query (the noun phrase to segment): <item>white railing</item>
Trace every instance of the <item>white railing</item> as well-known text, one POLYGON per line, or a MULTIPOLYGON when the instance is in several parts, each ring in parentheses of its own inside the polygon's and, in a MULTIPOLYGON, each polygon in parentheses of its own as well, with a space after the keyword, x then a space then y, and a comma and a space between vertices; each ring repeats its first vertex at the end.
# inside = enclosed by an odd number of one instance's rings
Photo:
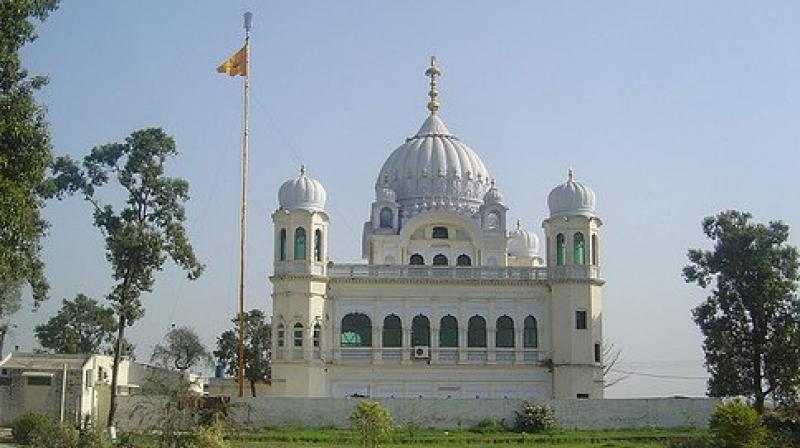
POLYGON ((415 278, 469 280, 548 280, 547 267, 467 267, 433 266, 385 265, 346 264, 334 264, 328 267, 328 276, 336 278, 415 278))

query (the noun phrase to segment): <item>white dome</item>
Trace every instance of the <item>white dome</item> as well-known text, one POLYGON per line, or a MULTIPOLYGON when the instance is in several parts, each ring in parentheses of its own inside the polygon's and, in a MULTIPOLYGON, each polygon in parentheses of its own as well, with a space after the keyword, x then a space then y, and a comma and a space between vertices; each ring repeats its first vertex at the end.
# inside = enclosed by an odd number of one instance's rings
POLYGON ((305 169, 302 165, 300 169, 300 174, 297 178, 288 180, 282 184, 279 190, 279 203, 280 209, 291 210, 299 210, 320 211, 324 210, 326 199, 326 191, 320 182, 310 177, 305 174, 305 169))
POLYGON ((556 187, 548 194, 548 203, 551 218, 552 217, 582 215, 587 216, 594 216, 595 212, 596 200, 595 193, 587 186, 574 180, 574 174, 570 168, 567 182, 556 187))
POLYGON ((495 181, 492 179, 490 188, 484 196, 483 200, 484 204, 503 204, 503 197, 499 190, 496 188, 495 181))
MULTIPOLYGON (((416 208, 425 207, 432 203, 439 204, 447 204, 449 208, 464 210, 477 208, 481 204, 490 184, 490 175, 484 164, 474 151, 452 134, 434 112, 430 114, 415 136, 408 138, 405 143, 393 151, 382 167, 378 176, 378 182, 385 182, 396 194, 397 202, 403 207, 416 208)), ((377 190, 384 185, 375 185, 377 190)))
POLYGON ((518 257, 522 256, 533 257, 537 256, 538 252, 539 240, 537 235, 523 228, 521 221, 518 220, 516 229, 510 233, 508 241, 508 253, 512 256, 518 257))

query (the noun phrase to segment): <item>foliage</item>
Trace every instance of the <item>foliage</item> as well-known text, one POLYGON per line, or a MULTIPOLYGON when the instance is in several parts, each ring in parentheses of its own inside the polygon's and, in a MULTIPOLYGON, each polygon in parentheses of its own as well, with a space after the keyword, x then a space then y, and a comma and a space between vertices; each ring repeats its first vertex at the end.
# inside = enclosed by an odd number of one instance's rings
MULTIPOLYGON (((256 397, 256 390, 255 385, 260 382, 269 384, 271 380, 271 327, 262 311, 254 308, 245 314, 244 326, 245 330, 244 347, 244 376, 249 382, 252 396, 256 397)), ((224 331, 217 339, 217 348, 214 353, 218 363, 224 366, 226 374, 230 376, 236 376, 238 355, 237 346, 238 339, 236 328, 224 331)), ((238 318, 233 318, 232 322, 238 326, 238 318)))
POLYGON ((62 308, 47 323, 36 326, 35 333, 40 345, 56 353, 68 354, 85 353, 98 353, 103 346, 113 340, 113 333, 116 327, 116 322, 113 309, 101 305, 96 301, 82 294, 78 294, 73 301, 63 300, 62 308))
POLYGON ((0 354, 8 326, 6 319, 19 309, 22 289, 26 283, 32 288, 35 309, 45 298, 49 287, 44 274, 44 266, 41 260, 41 238, 45 235, 47 224, 40 215, 44 205, 46 172, 52 161, 51 144, 44 107, 36 103, 34 92, 47 84, 47 78, 40 76, 31 76, 22 66, 19 52, 24 45, 36 39, 34 21, 43 22, 58 5, 58 0, 10 0, 0 3, 0 115, 0 354))
POLYGON ((755 448, 762 447, 766 436, 766 431, 762 425, 758 414, 752 407, 740 400, 736 399, 731 402, 719 404, 715 409, 709 421, 709 427, 713 442, 712 446, 716 448, 755 448))
POLYGON ((110 448, 112 445, 105 432, 101 428, 94 424, 92 424, 83 429, 80 433, 77 446, 76 448, 110 448))
MULTIPOLYGON (((35 448, 84 448, 84 445, 80 445, 79 431, 71 426, 63 424, 52 424, 40 433, 36 433, 32 438, 30 445, 35 448)), ((86 448, 95 448, 92 446, 86 446, 86 448)))
POLYGON ((515 421, 514 430, 518 432, 532 433, 541 432, 555 427, 556 421, 554 412, 549 406, 527 402, 523 402, 520 409, 515 412, 515 421))
POLYGON ((378 402, 369 400, 359 400, 354 411, 349 418, 352 427, 359 435, 364 447, 372 448, 378 446, 379 443, 390 435, 394 427, 394 423, 389 411, 382 407, 378 402))
MULTIPOLYGON (((186 271, 189 279, 194 280, 202 273, 203 267, 197 260, 184 227, 186 216, 184 203, 188 198, 189 184, 186 180, 165 176, 165 165, 168 159, 178 154, 174 140, 159 128, 148 128, 133 132, 123 143, 110 143, 94 147, 80 165, 67 156, 59 157, 54 164, 54 189, 58 197, 78 193, 93 206, 94 224, 105 237, 106 257, 112 266, 112 276, 115 284, 107 299, 113 302, 118 319, 117 340, 115 350, 108 424, 113 425, 117 402, 116 388, 119 365, 126 327, 131 325, 144 314, 141 299, 142 294, 153 291, 154 274, 162 269, 167 258, 186 271), (109 203, 103 204, 96 191, 107 185, 113 178, 121 189, 124 198, 119 208, 109 203)), ((111 192, 103 197, 119 197, 111 192)))
POLYGON ((789 406, 784 406, 773 411, 765 413, 762 418, 763 424, 769 433, 769 437, 768 446, 793 447, 800 447, 800 408, 796 403, 789 406))
POLYGON ((50 419, 43 415, 31 412, 21 416, 15 420, 12 426, 12 437, 16 443, 24 445, 30 445, 35 438, 40 437, 51 429, 55 425, 50 419))
POLYGON ((499 421, 490 419, 485 419, 480 421, 476 425, 469 429, 470 432, 479 433, 497 433, 509 431, 503 421, 499 421))
POLYGON ((178 327, 170 330, 165 337, 165 345, 157 344, 154 348, 151 358, 151 361, 164 368, 182 371, 188 370, 199 363, 212 364, 213 358, 201 341, 199 337, 194 330, 188 327, 178 327))
POLYGON ((221 423, 218 422, 209 426, 199 426, 194 428, 191 432, 191 441, 189 446, 192 448, 226 448, 229 446, 224 439, 225 432, 221 423))
POLYGON ((779 403, 793 399, 800 381, 800 325, 796 316, 800 315, 800 303, 795 294, 798 278, 798 251, 787 243, 790 228, 780 221, 771 221, 767 225, 751 222, 751 214, 735 211, 726 211, 703 220, 703 231, 715 244, 713 250, 692 249, 688 254, 690 264, 682 270, 686 282, 698 284, 702 288, 713 287, 710 296, 693 311, 694 320, 703 334, 706 365, 711 375, 708 385, 709 394, 713 396, 731 396, 742 395, 754 398, 755 408, 759 413, 763 412, 765 396, 772 395, 779 403))

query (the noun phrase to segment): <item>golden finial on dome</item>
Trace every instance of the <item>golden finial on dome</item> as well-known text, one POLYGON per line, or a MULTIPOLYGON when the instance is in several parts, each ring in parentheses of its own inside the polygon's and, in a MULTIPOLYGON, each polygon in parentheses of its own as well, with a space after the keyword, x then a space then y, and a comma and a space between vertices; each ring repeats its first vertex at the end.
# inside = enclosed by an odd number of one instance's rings
POLYGON ((437 77, 441 76, 441 72, 437 65, 435 56, 431 56, 429 66, 425 73, 426 76, 430 77, 430 90, 428 94, 430 100, 427 105, 428 110, 433 114, 439 109, 438 95, 436 80, 437 77))

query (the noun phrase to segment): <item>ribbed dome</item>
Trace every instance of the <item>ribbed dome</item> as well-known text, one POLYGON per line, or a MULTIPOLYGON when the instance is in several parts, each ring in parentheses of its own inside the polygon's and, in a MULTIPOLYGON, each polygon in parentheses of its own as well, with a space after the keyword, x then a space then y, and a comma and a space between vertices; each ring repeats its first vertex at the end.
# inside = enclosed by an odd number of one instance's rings
POLYGON ((556 187, 548 194, 548 204, 551 217, 570 216, 580 215, 587 216, 594 216, 596 202, 595 193, 587 186, 574 180, 574 173, 570 168, 567 182, 556 187))
POLYGON ((290 210, 301 210, 320 211, 324 210, 326 199, 326 191, 320 182, 310 177, 305 174, 305 169, 302 165, 300 169, 300 174, 297 178, 288 180, 282 184, 279 190, 279 205, 281 209, 290 210))
MULTIPOLYGON (((480 205, 490 185, 490 175, 484 164, 474 151, 452 134, 435 113, 431 113, 415 136, 408 138, 405 143, 393 151, 380 170, 378 182, 387 182, 389 187, 395 191, 398 203, 403 207, 425 207, 432 203, 444 203, 455 209, 470 209, 480 205)), ((376 190, 382 186, 376 185, 376 190)))
POLYGON ((510 233, 508 241, 508 254, 517 257, 523 256, 534 258, 538 253, 539 240, 537 235, 523 228, 521 221, 518 220, 516 229, 510 233))

